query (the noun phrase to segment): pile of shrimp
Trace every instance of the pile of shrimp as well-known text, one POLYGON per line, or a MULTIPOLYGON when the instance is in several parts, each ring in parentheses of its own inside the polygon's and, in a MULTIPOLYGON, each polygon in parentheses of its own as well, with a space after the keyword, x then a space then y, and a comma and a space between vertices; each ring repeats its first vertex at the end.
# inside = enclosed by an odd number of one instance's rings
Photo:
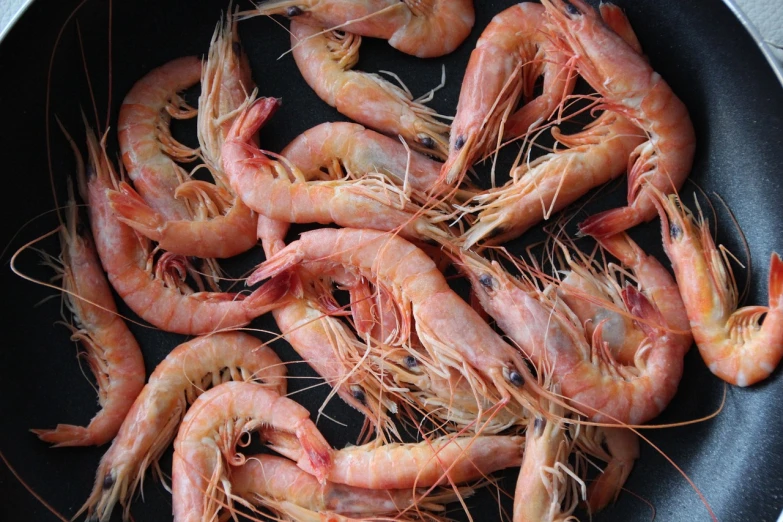
POLYGON ((149 470, 171 491, 174 520, 445 520, 456 502, 470 519, 485 519, 465 500, 480 489, 500 488, 496 471, 518 467, 511 518, 516 522, 576 520, 577 513, 590 517, 617 499, 639 456, 639 430, 668 407, 683 374, 684 356, 694 342, 711 373, 735 386, 750 386, 769 377, 783 356, 783 261, 771 253, 768 304, 742 308, 727 249, 715 244, 698 202, 690 210, 678 195, 692 166, 696 138, 686 107, 649 63, 623 11, 609 3, 595 9, 581 0, 526 1, 499 12, 483 30, 469 61, 453 120, 427 107, 433 93, 418 99, 386 77, 354 70, 362 36, 383 38, 400 51, 422 58, 450 54, 476 29, 471 0, 268 0, 245 12, 230 9, 219 22, 205 57, 182 57, 150 71, 126 94, 116 124, 120 161, 110 155, 111 133, 90 128, 62 130, 76 157, 65 216, 58 230, 62 253, 44 255, 62 286, 72 340, 79 341, 97 382, 100 410, 88 425, 31 430, 54 447, 111 444, 98 465, 94 486, 76 515, 107 522, 116 508, 127 521, 149 470), (325 122, 305 132, 278 153, 265 149, 258 132, 285 100, 263 97, 264 85, 256 86, 236 28, 242 20, 258 15, 290 17, 291 49, 303 77, 321 99, 357 123, 325 122), (287 368, 269 344, 251 334, 250 321, 271 312, 284 339, 338 397, 365 418, 360 438, 339 450, 322 434, 310 411, 287 394, 287 368), (139 345, 118 312, 113 293, 141 319, 158 329, 193 337, 170 351, 147 378, 139 345), (569 236, 573 205, 589 191, 625 173, 628 177, 628 204, 589 217, 569 236), (247 289, 223 293, 219 261, 261 247, 265 260, 240 280, 247 289), (658 217, 671 270, 635 243, 627 230, 658 217), (503 246, 544 220, 547 239, 514 256, 503 246), (174 139, 170 119, 197 119, 199 147, 191 148, 174 139), (504 185, 495 183, 495 156, 506 146, 519 151, 504 185), (490 180, 468 180, 477 163, 491 159, 490 180), (449 284, 455 277, 470 282, 470 299, 464 299, 449 284), (569 135, 560 127, 589 114, 595 119, 569 135), (289 238, 290 224, 330 225, 289 238), (200 83, 198 107, 188 105, 181 92, 200 83), (173 443, 173 468, 164 470, 159 459, 173 443), (572 94, 580 77, 595 92, 572 94), (533 159, 545 136, 556 144, 533 159), (260 440, 262 451, 246 452, 252 436, 260 440))

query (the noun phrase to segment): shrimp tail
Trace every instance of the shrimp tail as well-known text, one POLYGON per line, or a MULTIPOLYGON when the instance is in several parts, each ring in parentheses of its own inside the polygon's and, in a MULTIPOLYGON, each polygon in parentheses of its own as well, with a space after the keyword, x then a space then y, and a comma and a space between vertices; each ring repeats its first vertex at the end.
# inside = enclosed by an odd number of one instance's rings
POLYGON ((664 325, 665 322, 660 312, 652 302, 643 294, 633 286, 627 285, 622 291, 622 298, 632 315, 643 320, 637 321, 638 325, 648 338, 656 335, 656 330, 652 324, 657 324, 664 325))
POLYGON ((611 503, 615 502, 632 469, 632 462, 630 466, 627 462, 616 460, 612 460, 606 467, 598 478, 589 485, 586 503, 590 513, 595 513, 603 509, 611 503))
POLYGON ((34 429, 29 430, 36 435, 43 441, 48 443, 52 443, 54 448, 61 447, 85 446, 94 445, 93 436, 87 428, 80 426, 65 424, 58 424, 56 428, 52 429, 34 429))
POLYGON ((262 126, 268 121, 281 105, 281 99, 265 97, 257 100, 248 108, 238 116, 236 121, 232 126, 226 141, 232 141, 249 142, 262 126))
POLYGON ((256 316, 280 307, 292 298, 301 298, 303 295, 303 288, 301 280, 294 271, 289 271, 276 276, 254 291, 243 303, 246 309, 250 311, 256 316))
POLYGON ((581 235, 588 235, 596 238, 600 238, 616 234, 626 230, 641 223, 645 220, 634 207, 628 206, 609 210, 594 215, 588 218, 579 224, 579 231, 581 235))
POLYGON ((118 190, 109 190, 107 194, 111 207, 119 220, 137 231, 146 237, 158 241, 159 229, 165 225, 165 218, 146 203, 144 199, 126 182, 121 182, 118 190))
POLYGON ((316 429, 313 429, 313 425, 309 423, 297 429, 296 434, 297 438, 301 445, 308 462, 309 466, 308 472, 314 474, 321 484, 325 484, 332 466, 332 449, 329 445, 316 429))
POLYGON ((304 257, 295 251, 288 252, 282 251, 263 263, 247 278, 247 285, 253 285, 265 279, 278 275, 299 264, 303 261, 304 257))

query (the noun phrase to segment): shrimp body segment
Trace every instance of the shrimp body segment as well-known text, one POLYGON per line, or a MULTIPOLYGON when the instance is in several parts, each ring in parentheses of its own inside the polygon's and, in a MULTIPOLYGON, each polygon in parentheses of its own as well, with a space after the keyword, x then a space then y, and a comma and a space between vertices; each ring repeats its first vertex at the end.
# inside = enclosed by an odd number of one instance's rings
POLYGON ((749 386, 765 379, 774 371, 783 356, 783 262, 777 253, 771 254, 768 287, 768 306, 749 306, 737 309, 739 295, 734 277, 723 250, 716 246, 710 234, 708 223, 700 215, 697 219, 675 195, 661 198, 662 233, 664 248, 672 264, 685 306, 695 342, 702 357, 712 373, 729 383, 742 387, 749 386))
POLYGON ((293 401, 257 384, 244 382, 226 382, 204 393, 195 401, 183 420, 175 441, 172 471, 172 485, 174 520, 178 522, 213 520, 222 507, 228 480, 228 464, 244 463, 245 457, 236 454, 236 443, 244 435, 265 426, 295 436, 304 450, 306 457, 319 481, 324 482, 332 465, 331 448, 310 419, 308 410, 293 401))
POLYGON ((532 127, 548 118, 573 89, 576 77, 567 70, 565 55, 556 51, 543 32, 544 8, 539 4, 524 2, 515 5, 496 15, 482 33, 470 58, 462 84, 456 115, 452 125, 448 158, 443 167, 442 181, 449 185, 460 182, 470 166, 496 147, 499 135, 502 131, 507 137, 516 137, 529 131, 532 127), (544 78, 543 93, 531 101, 536 81, 542 74, 544 78), (530 102, 512 115, 521 97, 530 102))
POLYGON ((285 366, 271 349, 252 336, 239 332, 225 332, 197 338, 179 345, 158 365, 136 400, 112 445, 100 462, 93 491, 80 512, 85 510, 97 520, 108 521, 114 505, 119 501, 124 507, 124 520, 128 519, 131 498, 142 483, 147 468, 151 466, 159 473, 158 461, 173 439, 187 408, 205 389, 230 380, 252 381, 282 394, 286 392, 285 366))
POLYGON ((258 14, 270 15, 275 14, 288 16, 294 21, 325 28, 338 28, 354 34, 388 40, 391 46, 405 53, 422 58, 442 56, 455 50, 469 34, 475 21, 473 0, 373 0, 367 1, 345 0, 273 0, 257 5, 258 14))
POLYGON ((409 93, 378 75, 351 70, 358 62, 361 37, 354 34, 331 31, 322 34, 320 29, 292 20, 291 27, 291 37, 294 59, 305 80, 321 99, 352 120, 392 136, 401 135, 410 147, 421 152, 441 157, 446 155, 449 126, 438 119, 438 113, 413 99, 409 93))
POLYGON ((75 326, 70 326, 73 340, 79 340, 84 347, 87 360, 98 384, 99 402, 102 408, 87 427, 63 424, 49 430, 33 430, 43 441, 55 443, 55 447, 72 446, 102 445, 114 438, 133 403, 144 385, 146 374, 141 350, 136 340, 117 311, 111 290, 99 261, 89 230, 80 224, 75 200, 71 199, 68 204, 66 225, 60 230, 63 266, 63 286, 67 308, 74 314, 75 326))
POLYGON ((553 41, 562 52, 573 59, 577 72, 601 95, 601 106, 626 116, 643 129, 650 138, 635 149, 628 163, 628 206, 607 211, 591 217, 580 225, 583 232, 597 237, 611 235, 652 219, 657 215, 654 199, 653 189, 668 194, 678 191, 690 172, 695 150, 695 133, 685 105, 673 92, 671 88, 632 45, 603 22, 599 12, 582 0, 542 0, 548 14, 548 25, 553 41))
POLYGON ((201 60, 196 57, 184 57, 172 61, 153 70, 136 83, 126 96, 121 107, 118 122, 118 139, 124 165, 139 194, 154 210, 169 219, 190 220, 190 210, 184 202, 175 198, 174 192, 182 182, 186 181, 187 175, 171 158, 192 162, 196 158, 196 152, 174 141, 169 128, 170 117, 186 118, 195 115, 195 111, 187 107, 177 93, 198 83, 201 76, 201 60))
POLYGON ((148 239, 139 236, 130 228, 116 218, 111 208, 108 191, 117 189, 119 183, 111 165, 93 133, 88 132, 88 145, 90 156, 89 177, 84 183, 87 187, 92 231, 101 262, 110 282, 119 295, 134 312, 155 326, 166 331, 191 335, 209 333, 219 329, 245 325, 254 318, 282 304, 282 298, 288 290, 288 281, 279 280, 269 286, 262 287, 248 297, 238 294, 209 292, 183 293, 179 288, 167 286, 164 280, 156 277, 152 269, 153 255, 148 239))

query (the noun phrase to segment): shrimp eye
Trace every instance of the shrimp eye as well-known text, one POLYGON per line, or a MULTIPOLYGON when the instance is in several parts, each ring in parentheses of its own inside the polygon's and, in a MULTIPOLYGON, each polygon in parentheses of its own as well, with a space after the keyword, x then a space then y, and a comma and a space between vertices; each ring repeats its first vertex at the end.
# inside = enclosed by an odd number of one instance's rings
POLYGON ((242 47, 240 43, 238 42, 233 42, 232 45, 232 50, 234 54, 239 58, 242 54, 242 47))
POLYGON ((106 490, 111 489, 115 482, 113 475, 109 474, 104 477, 102 486, 104 490, 106 490))
POLYGON ((464 136, 460 135, 461 136, 458 136, 455 142, 455 150, 459 151, 465 144, 466 140, 464 136))
POLYGON ((403 360, 404 364, 410 369, 412 369, 418 367, 418 362, 415 357, 408 355, 410 356, 405 356, 403 360))
POLYGON ((297 6, 292 6, 287 8, 286 13, 286 17, 291 17, 298 16, 304 13, 303 9, 297 6))
POLYGON ((537 416, 534 421, 533 431, 535 437, 540 437, 543 433, 545 425, 544 417, 537 416))
POLYGON ((363 390, 357 387, 353 387, 351 391, 353 397, 362 404, 365 405, 366 403, 366 396, 363 390))
POLYGON ((669 231, 670 237, 673 240, 678 240, 680 239, 682 235, 682 231, 680 227, 675 223, 671 223, 669 227, 669 231))
POLYGON ((517 387, 521 387, 524 383, 524 379, 520 373, 515 370, 511 370, 508 375, 508 379, 513 385, 517 387))
POLYGON ((582 14, 580 10, 575 6, 566 0, 564 3, 566 7, 568 14, 575 16, 580 15, 582 14))
POLYGON ((493 277, 488 274, 482 274, 478 279, 480 284, 484 287, 488 289, 493 289, 494 285, 494 281, 493 277))
POLYGON ((432 138, 428 136, 423 136, 425 137, 421 137, 419 141, 420 141, 421 145, 429 149, 434 149, 435 147, 435 142, 432 138))

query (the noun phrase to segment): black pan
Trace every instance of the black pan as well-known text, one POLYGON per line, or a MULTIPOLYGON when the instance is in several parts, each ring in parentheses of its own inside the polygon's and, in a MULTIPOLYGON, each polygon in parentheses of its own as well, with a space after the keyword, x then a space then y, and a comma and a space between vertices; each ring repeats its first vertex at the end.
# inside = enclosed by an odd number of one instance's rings
MULTIPOLYGON (((80 372, 66 329, 54 324, 60 317, 59 299, 40 302, 55 292, 13 276, 8 266, 9 255, 22 244, 55 227, 54 202, 48 180, 45 119, 47 69, 57 33, 77 3, 72 0, 36 0, 0 46, 1 163, 5 176, 0 245, 11 245, 2 257, 3 323, 0 449, 32 489, 68 518, 89 495, 96 466, 105 448, 50 449, 27 430, 54 426, 57 422, 86 423, 96 411, 95 394, 80 372)), ((732 211, 745 235, 754 264, 746 303, 765 304, 770 252, 783 252, 783 122, 783 88, 749 33, 723 3, 712 0, 621 0, 651 62, 686 103, 696 127, 698 148, 691 180, 709 194, 718 193, 732 211)), ((778 370, 768 381, 748 389, 727 388, 707 371, 694 349, 686 356, 686 373, 671 407, 655 422, 675 422, 700 418, 718 410, 725 390, 726 402, 717 418, 685 427, 646 431, 647 437, 691 478, 721 521, 775 520, 783 505, 783 428, 783 381, 778 370)), ((120 102, 135 81, 155 66, 185 54, 204 54, 224 3, 136 0, 112 4, 111 61, 108 54, 109 3, 89 0, 65 29, 54 59, 51 94, 52 162, 59 202, 64 202, 64 178, 74 172, 72 157, 54 124, 55 113, 81 142, 80 108, 95 120, 80 52, 78 25, 100 118, 104 125, 111 92, 111 123, 114 127, 120 102)), ((240 30, 262 95, 283 97, 284 106, 261 135, 268 150, 279 150, 293 137, 319 122, 343 119, 314 95, 301 78, 290 56, 277 59, 288 47, 288 37, 278 25, 264 18, 242 23, 240 30)), ((678 521, 709 520, 708 512, 684 477, 653 448, 646 444, 632 475, 616 505, 594 518, 598 521, 651 520, 678 521)), ((477 3, 477 22, 470 39, 449 57, 421 61, 393 51, 385 42, 367 41, 363 47, 362 70, 396 70, 416 95, 439 82, 442 63, 450 81, 431 104, 445 114, 453 114, 465 64, 480 32, 494 14, 513 2, 496 0, 477 3)), ((0 465, 0 520, 56 520, 4 467, 0 465)), ((147 481, 144 502, 136 501, 133 511, 136 521, 170 520, 170 497, 157 482, 147 481)), ((150 370, 183 338, 134 325, 150 370)), ((322 418, 319 425, 334 446, 355 440, 359 417, 338 403, 329 405, 327 413, 349 424, 347 429, 322 418)), ((718 204, 719 239, 744 258, 740 236, 725 210, 718 204)), ((476 520, 498 520, 495 500, 482 496, 468 501, 476 520)), ((19 268, 41 280, 52 276, 31 252, 19 257, 19 268)), ((634 232, 645 247, 660 254, 658 225, 653 223, 634 232)), ((327 391, 319 389, 295 396, 310 408, 321 403, 327 391)), ((262 258, 253 253, 227 265, 235 275, 262 258)), ((625 191, 622 185, 600 201, 602 208, 621 203, 625 191)), ((273 344, 285 359, 296 358, 284 342, 273 344)), ((290 373, 296 376, 313 376, 304 365, 292 365, 290 373)), ((275 329, 270 317, 254 322, 257 328, 275 329)), ((55 240, 41 243, 48 252, 58 252, 55 240)), ((293 379, 292 390, 312 382, 293 379)), ((683 193, 689 199, 695 187, 689 183, 683 193)), ((192 139, 192 132, 182 128, 183 139, 192 139)), ((513 487, 513 472, 505 486, 513 487)))

